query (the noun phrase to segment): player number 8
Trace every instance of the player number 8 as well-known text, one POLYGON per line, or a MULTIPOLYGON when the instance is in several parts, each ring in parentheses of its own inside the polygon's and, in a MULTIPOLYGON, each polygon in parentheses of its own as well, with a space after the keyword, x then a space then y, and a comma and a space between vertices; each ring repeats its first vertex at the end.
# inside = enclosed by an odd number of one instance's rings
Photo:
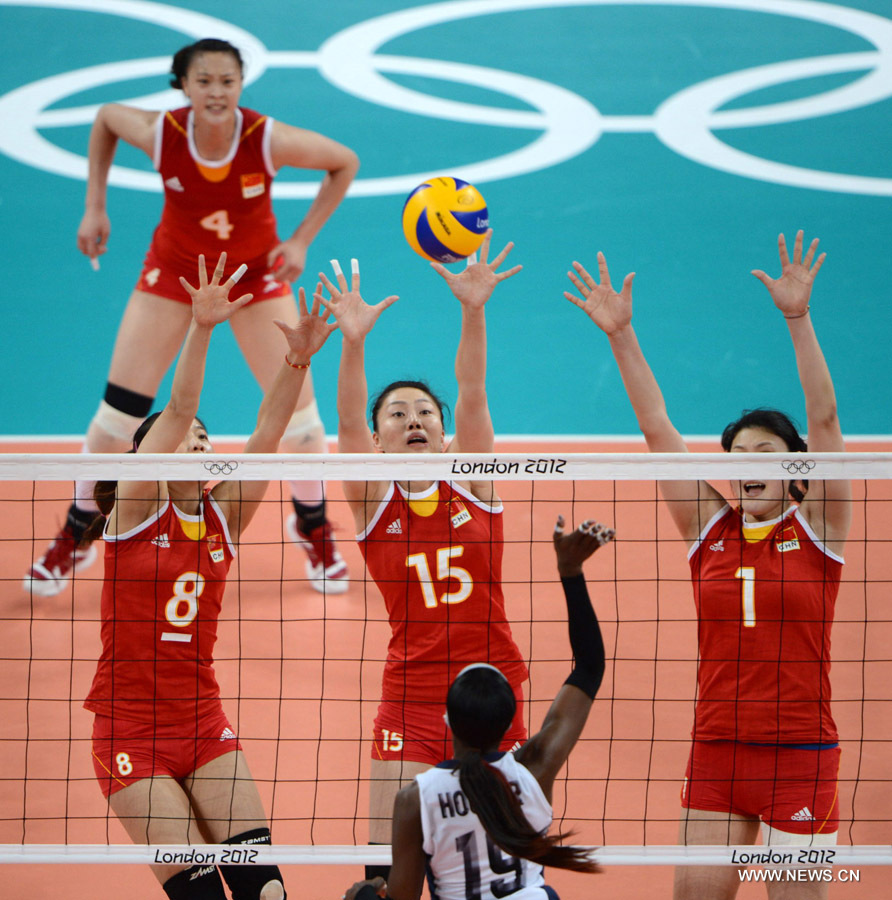
POLYGON ((115 761, 119 774, 123 776, 129 776, 133 771, 133 765, 127 752, 120 752, 115 757, 115 761))

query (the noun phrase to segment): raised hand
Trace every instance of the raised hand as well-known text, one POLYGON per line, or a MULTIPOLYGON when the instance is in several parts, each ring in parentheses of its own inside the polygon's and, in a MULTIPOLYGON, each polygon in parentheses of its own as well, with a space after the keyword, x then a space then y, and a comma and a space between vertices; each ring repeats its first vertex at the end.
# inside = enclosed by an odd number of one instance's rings
POLYGON ((615 530, 590 519, 585 521, 569 534, 565 534, 565 522, 563 516, 559 515, 555 527, 553 538, 557 559, 558 570, 561 577, 571 577, 582 573, 582 563, 597 550, 615 538, 615 530))
POLYGON ((184 289, 189 293, 192 299, 193 320, 200 326, 212 327, 228 319, 239 309, 248 303, 253 298, 253 294, 246 294, 233 301, 229 301, 229 293, 246 269, 240 266, 225 282, 221 283, 225 268, 227 254, 222 251, 211 279, 208 281, 204 255, 199 255, 198 264, 199 287, 195 288, 181 276, 179 280, 184 289))
POLYGON ((469 257, 465 269, 459 273, 452 272, 436 261, 430 265, 444 278, 455 296, 463 305, 475 309, 483 308, 497 284, 513 276, 523 268, 520 264, 502 272, 497 272, 498 267, 504 262, 514 245, 510 241, 490 264, 488 258, 492 229, 488 229, 480 249, 479 262, 473 262, 474 257, 469 257))
POLYGON ((308 363, 310 359, 323 345, 332 332, 338 327, 336 323, 329 322, 330 310, 322 308, 319 295, 322 286, 318 283, 312 307, 308 312, 305 290, 300 286, 298 293, 298 304, 299 318, 296 326, 291 326, 280 320, 273 321, 286 337, 289 345, 289 354, 294 365, 308 363))
POLYGON ((784 234, 778 236, 779 253, 782 269, 780 278, 774 280, 761 270, 753 270, 752 274, 760 280, 769 291, 775 304, 787 318, 799 318, 808 312, 810 296, 814 280, 824 261, 827 253, 822 253, 815 259, 819 239, 813 239, 804 258, 802 254, 803 242, 803 231, 799 230, 796 235, 792 263, 789 257, 784 234))
POLYGON ((321 284, 314 295, 314 299, 322 303, 335 317, 344 339, 348 341, 358 341, 364 339, 371 330, 381 313, 399 298, 395 295, 390 295, 376 305, 369 305, 362 298, 360 292, 360 281, 358 261, 354 258, 351 262, 351 284, 350 289, 337 259, 331 261, 338 284, 337 288, 322 272, 319 276, 321 284), (321 296, 321 285, 325 286, 330 296, 327 301, 321 296))
POLYGON ((617 293, 612 286, 606 261, 603 252, 597 252, 600 285, 581 264, 575 261, 572 264, 574 270, 567 273, 569 278, 582 296, 582 299, 569 291, 564 291, 564 297, 585 312, 599 328, 609 336, 628 324, 632 317, 632 285, 636 273, 629 273, 624 279, 621 293, 617 293))

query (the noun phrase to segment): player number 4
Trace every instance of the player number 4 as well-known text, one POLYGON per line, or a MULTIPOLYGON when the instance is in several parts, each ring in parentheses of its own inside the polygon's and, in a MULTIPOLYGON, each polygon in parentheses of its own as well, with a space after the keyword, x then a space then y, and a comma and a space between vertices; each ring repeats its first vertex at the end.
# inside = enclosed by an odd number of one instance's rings
POLYGON ((755 627, 756 623, 755 604, 755 567, 739 567, 735 573, 735 577, 741 580, 742 608, 743 621, 744 627, 755 627))
POLYGON ((406 560, 406 566, 415 569, 420 582, 425 608, 436 608, 438 603, 449 604, 460 603, 467 599, 473 589, 473 581, 469 572, 465 569, 452 564, 452 559, 463 555, 464 547, 459 545, 441 548, 436 551, 437 579, 441 581, 456 579, 460 585, 456 591, 442 593, 438 599, 427 555, 423 552, 409 555, 406 560))
POLYGON ((200 220, 200 224, 204 229, 215 232, 219 240, 228 240, 233 229, 234 225, 230 223, 227 210, 223 209, 209 214, 200 220))

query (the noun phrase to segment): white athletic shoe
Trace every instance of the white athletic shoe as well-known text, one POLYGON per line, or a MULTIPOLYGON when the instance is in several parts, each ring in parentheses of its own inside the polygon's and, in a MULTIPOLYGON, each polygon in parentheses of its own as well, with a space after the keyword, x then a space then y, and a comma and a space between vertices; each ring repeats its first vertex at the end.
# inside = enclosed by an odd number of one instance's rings
POLYGON ((64 527, 49 546, 45 554, 31 566, 23 581, 24 590, 36 596, 47 597, 55 596, 64 590, 67 582, 75 572, 80 571, 92 565, 97 557, 97 550, 92 543, 85 547, 78 547, 76 540, 67 527, 64 527))
POLYGON ((349 585, 349 578, 346 564, 338 550, 332 535, 331 526, 327 521, 309 534, 304 534, 298 529, 297 516, 293 513, 286 522, 286 527, 289 538, 296 544, 304 549, 307 554, 306 573, 309 583, 316 591, 326 594, 341 594, 347 592, 349 585))

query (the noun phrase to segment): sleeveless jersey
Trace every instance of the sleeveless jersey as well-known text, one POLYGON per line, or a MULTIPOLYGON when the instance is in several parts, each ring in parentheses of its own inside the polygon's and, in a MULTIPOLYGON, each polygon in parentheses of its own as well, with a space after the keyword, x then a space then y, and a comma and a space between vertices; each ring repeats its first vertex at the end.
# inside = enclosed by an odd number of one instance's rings
POLYGON ((85 707, 97 714, 140 722, 172 724, 223 711, 212 663, 217 626, 228 571, 235 553, 225 519, 216 503, 206 491, 200 514, 187 516, 168 500, 158 513, 127 533, 106 536, 105 568, 101 604, 102 652, 85 707))
POLYGON ((765 523, 744 523, 741 514, 726 506, 712 518, 689 553, 699 626, 698 698, 693 736, 699 740, 733 740, 760 743, 834 743, 838 737, 830 706, 830 637, 843 560, 826 549, 795 506, 779 519, 765 523))
MULTIPOLYGON (((492 842, 460 789, 458 775, 453 769, 454 762, 446 761, 414 777, 419 791, 424 853, 428 855, 429 884, 431 896, 441 900, 492 900, 509 897, 519 900, 543 900, 548 896, 544 889, 543 867, 531 861, 509 856, 492 842)), ((534 776, 510 753, 486 757, 500 771, 515 790, 521 802, 525 817, 537 831, 545 832, 552 822, 552 809, 534 776)))
MULTIPOLYGON (((238 108, 232 144, 225 158, 213 161, 201 159, 194 141, 192 108, 185 107, 160 114, 157 122, 153 163, 163 181, 165 201, 160 222, 155 231, 138 288, 151 291, 160 279, 169 283, 178 276, 194 277, 198 255, 203 252, 210 272, 221 251, 227 251, 230 267, 245 262, 251 275, 259 268, 268 278, 269 292, 265 291, 260 298, 289 292, 289 286, 274 280, 267 270, 266 255, 278 241, 270 194, 272 180, 275 175, 270 150, 273 120, 249 109, 238 108)), ((185 294, 177 281, 175 299, 185 294)))
POLYGON ((488 662, 499 668, 514 687, 527 679, 526 667, 507 623, 502 586, 503 523, 501 505, 490 509, 458 485, 439 481, 426 492, 409 494, 392 483, 369 524, 357 539, 370 574, 384 597, 392 630, 383 679, 383 700, 444 703, 448 687, 464 666, 473 662, 488 662))

